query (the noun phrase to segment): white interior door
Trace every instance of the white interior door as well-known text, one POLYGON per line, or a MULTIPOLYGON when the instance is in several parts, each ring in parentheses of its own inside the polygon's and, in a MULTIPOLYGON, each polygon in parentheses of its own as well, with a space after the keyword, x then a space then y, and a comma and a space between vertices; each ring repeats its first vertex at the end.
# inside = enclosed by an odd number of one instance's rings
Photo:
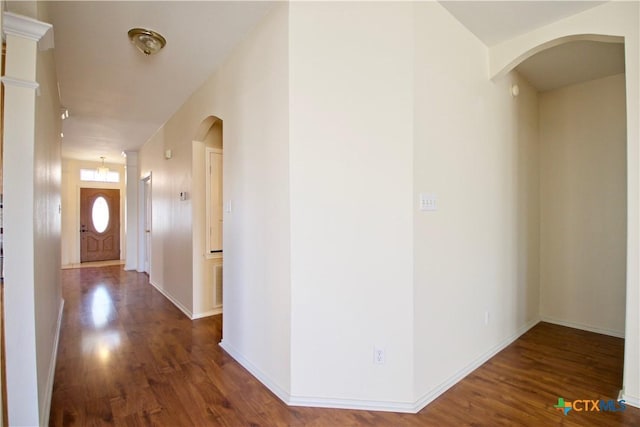
POLYGON ((152 221, 151 188, 151 177, 144 180, 144 229, 145 233, 144 242, 144 271, 148 274, 150 274, 150 262, 152 221))

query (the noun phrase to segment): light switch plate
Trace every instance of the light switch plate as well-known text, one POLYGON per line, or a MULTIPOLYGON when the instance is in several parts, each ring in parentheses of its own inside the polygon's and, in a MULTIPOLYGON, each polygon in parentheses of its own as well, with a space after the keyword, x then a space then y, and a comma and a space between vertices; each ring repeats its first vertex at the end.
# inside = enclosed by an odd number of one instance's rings
POLYGON ((437 211, 437 198, 435 194, 431 193, 420 193, 419 198, 419 207, 420 211, 437 211))

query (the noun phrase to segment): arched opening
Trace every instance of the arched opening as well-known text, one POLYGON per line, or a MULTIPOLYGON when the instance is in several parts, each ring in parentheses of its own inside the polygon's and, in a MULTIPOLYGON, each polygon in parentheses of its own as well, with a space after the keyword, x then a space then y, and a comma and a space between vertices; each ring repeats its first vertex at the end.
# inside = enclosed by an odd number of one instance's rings
POLYGON ((496 80, 503 77, 523 62, 537 54, 554 47, 562 45, 566 43, 577 41, 590 41, 604 43, 611 43, 624 44, 624 38, 619 36, 592 34, 576 34, 560 37, 528 47, 524 51, 517 54, 513 57, 502 61, 496 57, 500 56, 496 54, 491 56, 490 72, 492 80, 496 80))
POLYGON ((193 291, 194 317, 202 317, 222 313, 223 303, 222 299, 223 293, 223 155, 223 122, 220 118, 213 116, 208 116, 199 125, 193 140, 193 234, 194 274, 193 291))
MULTIPOLYGON (((625 70, 625 46, 623 37, 582 34, 562 37, 544 42, 516 55, 495 75, 494 80, 515 69, 537 90, 538 115, 540 227, 540 317, 544 321, 622 338, 627 337, 625 321, 629 285, 627 255, 630 239, 627 229, 629 178, 628 163, 627 86, 625 70)), ((624 360, 624 345, 622 341, 614 356, 624 360)))

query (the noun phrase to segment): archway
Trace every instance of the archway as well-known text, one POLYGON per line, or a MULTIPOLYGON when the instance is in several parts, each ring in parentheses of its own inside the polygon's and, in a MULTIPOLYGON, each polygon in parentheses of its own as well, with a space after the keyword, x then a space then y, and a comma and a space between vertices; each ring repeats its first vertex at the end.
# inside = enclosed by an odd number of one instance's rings
POLYGON ((192 180, 193 226, 192 230, 193 236, 193 317, 198 318, 222 313, 223 279, 223 246, 222 233, 223 217, 222 200, 223 178, 222 170, 223 162, 223 121, 218 117, 211 115, 202 120, 198 127, 192 140, 193 148, 192 168, 193 172, 192 180))
POLYGON ((615 36, 592 34, 577 34, 560 37, 550 40, 528 47, 520 53, 515 54, 515 56, 509 59, 504 59, 509 52, 500 52, 501 55, 494 54, 490 55, 490 75, 492 80, 496 80, 502 78, 524 61, 533 56, 548 49, 567 43, 577 41, 592 41, 606 43, 624 43, 624 38, 619 36, 615 36))
MULTIPOLYGON (((638 281, 638 268, 637 255, 639 248, 637 235, 638 223, 638 210, 636 193, 638 188, 637 178, 638 162, 634 155, 638 148, 638 119, 634 112, 638 96, 636 84, 625 78, 623 91, 626 97, 626 152, 628 156, 625 161, 626 195, 627 203, 625 207, 626 221, 625 250, 625 301, 626 311, 623 336, 625 340, 624 373, 621 396, 635 406, 638 404, 634 396, 637 388, 637 354, 638 333, 637 324, 638 308, 637 303, 638 281)), ((606 43, 625 43, 626 63, 626 75, 632 75, 637 68, 638 56, 633 51, 634 41, 619 35, 597 34, 586 32, 575 34, 559 34, 548 30, 522 39, 509 42, 491 49, 490 54, 490 77, 495 81, 504 76, 526 60, 541 52, 570 42, 587 41, 606 43)))

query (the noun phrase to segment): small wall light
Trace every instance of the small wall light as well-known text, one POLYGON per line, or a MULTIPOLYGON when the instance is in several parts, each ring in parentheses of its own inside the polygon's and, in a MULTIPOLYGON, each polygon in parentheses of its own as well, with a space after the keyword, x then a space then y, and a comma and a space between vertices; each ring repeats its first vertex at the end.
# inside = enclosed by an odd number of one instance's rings
POLYGON ((517 97, 519 95, 520 91, 519 92, 519 87, 517 84, 513 84, 511 87, 511 94, 513 97, 517 97))

